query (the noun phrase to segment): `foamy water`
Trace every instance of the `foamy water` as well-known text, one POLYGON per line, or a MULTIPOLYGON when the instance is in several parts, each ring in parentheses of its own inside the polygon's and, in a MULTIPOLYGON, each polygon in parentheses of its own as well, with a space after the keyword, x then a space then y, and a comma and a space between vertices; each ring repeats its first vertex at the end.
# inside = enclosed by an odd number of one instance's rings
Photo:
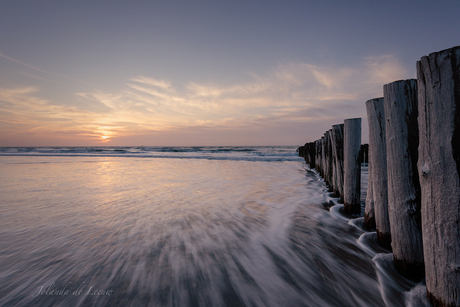
POLYGON ((308 168, 292 147, 94 148, 0 148, 0 302, 2 306, 383 306, 403 306, 418 299, 417 292, 424 292, 391 272, 391 260, 376 255, 379 251, 363 238, 373 235, 360 229, 359 221, 351 222, 340 214, 340 204, 329 210, 337 201, 330 197, 322 179, 308 168))

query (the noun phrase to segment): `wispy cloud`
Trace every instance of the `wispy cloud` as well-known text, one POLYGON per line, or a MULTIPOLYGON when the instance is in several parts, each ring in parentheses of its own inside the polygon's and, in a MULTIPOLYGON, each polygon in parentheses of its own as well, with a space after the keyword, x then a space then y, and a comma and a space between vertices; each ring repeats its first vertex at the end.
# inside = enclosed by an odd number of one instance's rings
POLYGON ((374 56, 365 58, 365 66, 367 69, 367 74, 369 77, 369 82, 374 83, 386 84, 404 78, 414 78, 415 72, 411 76, 405 68, 404 68, 394 55, 385 55, 383 56, 374 56))
MULTIPOLYGON (((21 65, 40 72, 57 77, 67 79, 76 82, 84 84, 93 86, 97 86, 97 85, 81 80, 70 77, 60 74, 51 72, 38 68, 34 66, 15 59, 13 58, 0 53, 0 57, 1 57, 10 61, 21 65)), ((38 78, 40 77, 34 76, 32 76, 38 78)))
POLYGON ((52 135, 75 139, 82 138, 90 141, 95 139, 99 139, 100 135, 96 132, 98 124, 101 120, 100 115, 72 106, 68 106, 56 105, 45 99, 39 98, 40 89, 36 87, 19 87, 21 88, 0 89, 0 133, 2 138, 20 136, 52 135))
POLYGON ((165 90, 170 90, 171 88, 171 83, 170 81, 158 80, 151 78, 143 76, 139 76, 139 77, 132 78, 130 79, 131 81, 143 84, 161 88, 165 90))
MULTIPOLYGON (((226 85, 222 84, 201 84, 191 81, 183 87, 177 87, 171 81, 155 79, 145 76, 137 76, 130 78, 122 89, 114 92, 100 90, 76 93, 76 97, 103 106, 105 111, 91 111, 75 105, 71 107, 40 98, 40 90, 36 87, 9 88, 0 90, 0 131, 4 134, 46 133, 68 138, 72 137, 102 142, 141 135, 171 131, 199 131, 209 133, 214 129, 225 136, 230 131, 241 133, 245 129, 250 136, 250 130, 259 131, 263 130, 275 132, 271 127, 277 127, 283 131, 290 127, 311 133, 324 130, 348 117, 365 116, 364 101, 381 95, 383 83, 410 77, 408 73, 393 55, 379 56, 363 59, 362 65, 357 67, 338 67, 313 65, 306 63, 285 63, 277 65, 268 75, 249 74, 253 78, 250 82, 226 85)), ((292 130, 294 134, 302 133, 292 130)))

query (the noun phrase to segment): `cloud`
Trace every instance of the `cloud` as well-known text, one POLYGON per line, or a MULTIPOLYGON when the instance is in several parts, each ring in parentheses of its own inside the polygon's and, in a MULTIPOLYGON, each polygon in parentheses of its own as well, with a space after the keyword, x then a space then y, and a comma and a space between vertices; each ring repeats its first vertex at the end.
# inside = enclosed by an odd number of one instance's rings
MULTIPOLYGON (((61 78, 67 79, 73 81, 84 84, 89 85, 95 86, 96 85, 82 80, 81 80, 70 77, 64 75, 51 72, 41 69, 29 64, 20 61, 0 53, 0 57, 1 57, 10 61, 16 63, 34 70, 61 78)), ((40 78, 36 76, 32 77, 38 78, 40 78)))
POLYGON ((102 123, 107 122, 100 114, 80 109, 74 106, 66 106, 53 104, 51 101, 38 97, 41 91, 36 87, 17 87, 19 88, 0 89, 0 135, 2 139, 17 139, 21 137, 28 139, 32 139, 36 136, 45 136, 64 139, 83 139, 90 142, 96 140, 103 140, 103 133, 98 133, 98 128, 102 123))
MULTIPOLYGON (((75 93, 75 98, 105 107, 97 111, 86 109, 82 105, 66 106, 41 98, 41 90, 36 87, 5 88, 0 91, 0 132, 5 135, 45 134, 60 138, 87 140, 91 142, 107 142, 122 145, 115 140, 126 140, 137 135, 176 135, 173 131, 196 131, 210 137, 214 128, 215 135, 228 136, 228 131, 253 135, 265 140, 256 130, 274 134, 273 126, 304 139, 314 139, 320 136, 312 134, 329 129, 331 125, 343 122, 345 118, 366 116, 364 101, 381 95, 383 83, 409 77, 408 73, 393 55, 366 57, 360 66, 350 67, 319 66, 301 62, 291 62, 279 64, 266 75, 249 74, 252 78, 249 82, 234 84, 204 84, 190 82, 181 88, 174 85, 171 81, 143 76, 129 78, 124 87, 114 92, 99 90, 75 93)), ((151 143, 142 142, 147 145, 155 145, 151 143)), ((285 141, 281 137, 278 142, 285 141)))
POLYGON ((143 76, 139 76, 137 77, 129 79, 134 82, 140 83, 156 87, 158 87, 164 90, 170 90, 171 88, 171 83, 170 81, 158 80, 151 78, 143 76))
POLYGON ((205 97, 218 97, 224 94, 225 89, 207 85, 200 85, 192 82, 188 84, 187 88, 192 96, 205 97))
POLYGON ((415 76, 410 76, 410 75, 405 67, 401 65, 395 56, 391 55, 384 55, 382 56, 373 56, 365 58, 365 66, 367 70, 368 80, 371 83, 375 83, 384 84, 392 82, 398 80, 410 78, 415 76))

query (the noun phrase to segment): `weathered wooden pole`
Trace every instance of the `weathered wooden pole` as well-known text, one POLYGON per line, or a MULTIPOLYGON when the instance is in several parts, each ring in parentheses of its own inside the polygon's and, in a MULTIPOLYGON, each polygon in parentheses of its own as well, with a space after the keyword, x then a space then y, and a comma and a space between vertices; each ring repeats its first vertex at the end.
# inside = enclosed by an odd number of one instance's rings
POLYGON ((326 143, 325 138, 323 135, 321 138, 321 169, 320 174, 323 179, 324 177, 325 170, 326 164, 326 143))
POLYGON ((308 160, 307 154, 306 156, 307 144, 304 145, 299 147, 299 156, 303 157, 306 163, 308 163, 307 158, 308 160), (301 152, 302 150, 302 154, 301 156, 301 152))
POLYGON ((391 242, 395 265, 403 274, 410 278, 420 279, 424 277, 424 270, 421 216, 421 196, 420 185, 417 167, 419 138, 418 127, 417 80, 411 79, 394 82, 384 85, 384 110, 386 122, 385 132, 386 136, 388 193, 388 205, 391 233, 391 242))
POLYGON ((354 118, 344 120, 344 212, 347 214, 360 214, 361 210, 360 196, 361 164, 359 160, 359 156, 361 144, 361 118, 354 118))
POLYGON ((332 126, 332 141, 334 162, 336 167, 336 179, 337 185, 335 188, 334 193, 336 197, 340 197, 340 202, 343 203, 344 201, 343 185, 344 181, 343 153, 343 134, 344 124, 341 124, 332 126))
POLYGON ((333 195, 334 197, 338 197, 338 194, 336 193, 337 189, 337 168, 334 157, 335 153, 334 147, 334 142, 333 138, 332 129, 331 129, 329 130, 328 130, 330 142, 331 158, 331 166, 332 170, 331 179, 331 184, 333 195))
POLYGON ((325 134, 321 137, 322 141, 322 173, 321 175, 326 182, 327 183, 325 176, 327 169, 327 145, 326 134, 325 134))
POLYGON ((322 148, 321 139, 319 139, 315 142, 316 146, 316 153, 315 164, 315 168, 318 173, 321 173, 321 166, 322 154, 321 150, 322 148))
POLYGON ((460 306, 460 47, 455 47, 422 57, 417 63, 418 107, 419 117, 418 121, 420 138, 418 167, 422 194, 422 228, 427 291, 430 302, 435 306, 460 306))
POLYGON ((305 160, 307 164, 310 164, 310 157, 309 153, 310 143, 307 143, 304 145, 305 149, 305 160))
POLYGON ((297 152, 299 153, 299 157, 305 157, 305 148, 304 146, 300 146, 299 148, 298 146, 297 152))
POLYGON ((389 219, 388 206, 387 177, 387 167, 386 146, 385 127, 384 102, 384 98, 377 98, 366 101, 366 108, 368 117, 369 131, 369 146, 371 153, 369 162, 372 166, 372 192, 374 203, 374 210, 377 235, 377 239, 380 244, 386 248, 391 249, 391 232, 389 219))
POLYGON ((309 145, 307 154, 309 155, 309 161, 310 169, 311 169, 315 168, 315 164, 316 146, 316 142, 310 142, 309 145))
POLYGON ((329 166, 328 173, 328 179, 330 187, 329 191, 333 192, 334 185, 333 172, 333 161, 332 142, 332 137, 331 133, 332 129, 330 129, 327 131, 328 139, 328 162, 329 166))
POLYGON ((368 186, 366 198, 365 203, 364 227, 369 230, 374 229, 376 228, 375 221, 374 205, 373 190, 373 170, 371 160, 370 158, 372 154, 371 149, 369 145, 368 154, 369 158, 368 163, 368 186))
POLYGON ((329 188, 329 192, 333 192, 332 171, 332 146, 329 131, 326 131, 324 135, 325 141, 325 159, 326 157, 325 165, 325 169, 324 178, 329 188))

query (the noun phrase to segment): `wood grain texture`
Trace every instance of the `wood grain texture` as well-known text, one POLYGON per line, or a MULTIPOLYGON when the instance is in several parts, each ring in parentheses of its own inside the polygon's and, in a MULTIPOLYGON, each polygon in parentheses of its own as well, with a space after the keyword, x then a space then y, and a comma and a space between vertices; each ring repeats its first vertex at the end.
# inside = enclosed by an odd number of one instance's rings
POLYGON ((366 197, 365 206, 364 227, 369 230, 372 230, 376 228, 375 223, 374 203, 373 192, 373 176, 371 159, 370 158, 372 154, 371 151, 371 147, 369 147, 368 153, 369 157, 368 164, 368 187, 366 197))
POLYGON ((427 290, 430 301, 434 306, 460 306, 460 180, 459 176, 460 172, 460 47, 456 47, 422 57, 417 63, 417 71, 419 126, 420 137, 418 166, 422 195, 422 228, 427 290))
POLYGON ((391 233, 391 242, 394 259, 396 266, 405 276, 415 279, 420 279, 424 277, 424 269, 421 216, 421 193, 417 166, 419 138, 418 128, 417 79, 397 81, 384 85, 384 103, 387 164, 388 205, 391 233))
POLYGON ((385 133, 384 97, 373 99, 366 101, 366 108, 368 117, 369 129, 369 149, 371 153, 369 162, 372 166, 372 189, 373 195, 375 220, 377 235, 377 239, 380 244, 386 248, 391 249, 391 233, 388 209, 387 176, 386 140, 385 133))
POLYGON ((335 196, 340 198, 340 202, 343 203, 344 201, 344 194, 343 190, 344 184, 344 177, 343 154, 343 134, 344 124, 337 125, 333 125, 331 131, 332 139, 333 159, 335 167, 335 181, 336 183, 334 187, 334 192, 335 196))
POLYGON ((354 118, 344 120, 344 210, 346 214, 360 214, 361 210, 360 196, 361 166, 359 159, 361 144, 361 118, 354 118))

